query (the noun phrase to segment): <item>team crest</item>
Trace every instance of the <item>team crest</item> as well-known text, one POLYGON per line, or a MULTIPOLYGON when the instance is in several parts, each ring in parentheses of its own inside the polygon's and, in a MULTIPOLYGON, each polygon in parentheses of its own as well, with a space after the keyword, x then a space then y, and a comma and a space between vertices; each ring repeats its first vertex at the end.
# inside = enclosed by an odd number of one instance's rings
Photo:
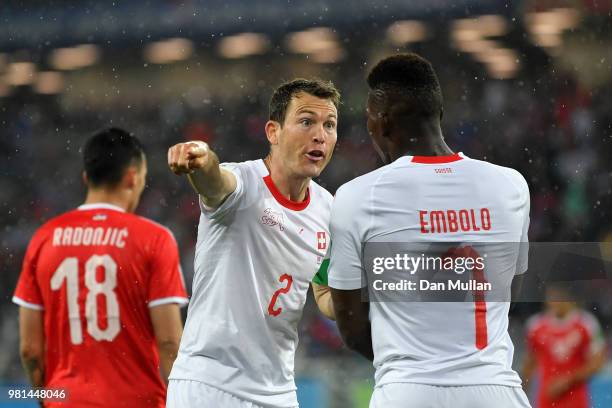
POLYGON ((282 212, 276 212, 271 209, 272 208, 268 208, 264 210, 264 214, 261 219, 262 224, 267 225, 271 227, 275 227, 278 225, 280 231, 284 231, 284 220, 282 212))

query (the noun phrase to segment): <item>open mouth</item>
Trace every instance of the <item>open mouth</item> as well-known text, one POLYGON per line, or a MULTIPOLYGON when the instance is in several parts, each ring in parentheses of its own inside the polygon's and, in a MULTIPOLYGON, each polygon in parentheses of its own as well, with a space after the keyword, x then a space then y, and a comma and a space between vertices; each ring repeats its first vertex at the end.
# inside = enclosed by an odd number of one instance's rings
POLYGON ((325 157, 323 151, 319 150, 311 150, 306 153, 306 155, 310 160, 315 161, 319 161, 324 159, 325 157))

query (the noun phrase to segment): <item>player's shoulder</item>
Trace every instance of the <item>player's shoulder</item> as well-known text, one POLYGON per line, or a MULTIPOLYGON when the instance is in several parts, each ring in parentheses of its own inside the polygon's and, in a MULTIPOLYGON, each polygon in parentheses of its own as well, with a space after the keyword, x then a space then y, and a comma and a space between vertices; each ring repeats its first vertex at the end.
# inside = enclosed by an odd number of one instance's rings
POLYGON ((580 309, 582 310, 577 311, 577 316, 580 323, 583 326, 590 332, 597 331, 599 326, 599 322, 597 318, 596 318, 594 314, 586 310, 580 309))
POLYGON ((363 198, 365 193, 375 186, 377 181, 393 168, 393 163, 381 167, 357 177, 341 185, 336 192, 336 197, 341 196, 357 196, 363 198))
POLYGON ((252 160, 237 162, 224 162, 219 165, 224 168, 235 171, 248 172, 259 173, 261 165, 263 165, 260 159, 256 160, 252 160))
POLYGON ((522 174, 515 169, 508 167, 492 163, 487 161, 471 158, 464 156, 465 161, 477 167, 476 173, 487 172, 493 176, 498 177, 516 187, 517 190, 523 193, 529 194, 528 183, 522 174))
POLYGON ((48 234, 57 227, 61 227, 65 225, 69 224, 80 216, 79 211, 75 209, 70 210, 55 216, 49 219, 45 222, 37 229, 35 233, 35 237, 48 234))
POLYGON ((527 333, 533 333, 545 325, 547 320, 547 314, 544 312, 540 312, 528 318, 525 326, 527 333))
POLYGON ((313 180, 311 180, 309 187, 310 192, 311 196, 311 199, 319 201, 323 203, 327 206, 330 206, 333 201, 333 195, 325 188, 313 180))
POLYGON ((174 240, 174 235, 171 230, 167 227, 155 221, 145 217, 134 214, 125 213, 126 217, 131 226, 133 226, 144 232, 153 236, 159 236, 168 237, 174 240))

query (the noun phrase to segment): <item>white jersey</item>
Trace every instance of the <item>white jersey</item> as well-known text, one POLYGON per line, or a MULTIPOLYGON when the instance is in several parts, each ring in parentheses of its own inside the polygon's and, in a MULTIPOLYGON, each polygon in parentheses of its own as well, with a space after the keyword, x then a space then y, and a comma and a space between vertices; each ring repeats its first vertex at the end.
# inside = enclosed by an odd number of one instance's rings
POLYGON ((330 213, 332 201, 331 194, 314 182, 310 182, 307 198, 301 203, 290 201, 278 192, 262 160, 222 165, 236 176, 237 188, 216 210, 207 209, 202 203, 195 258, 195 271, 191 301, 178 355, 169 379, 184 379, 202 382, 262 406, 287 407, 297 406, 294 378, 294 356, 298 341, 297 326, 301 316, 309 285, 324 257, 328 246, 330 213))
MULTIPOLYGON (((526 242, 529 219, 529 191, 525 180, 517 171, 470 158, 458 153, 450 156, 438 157, 403 156, 391 164, 346 183, 338 190, 333 205, 331 226, 332 240, 329 274, 329 287, 353 291, 362 287, 363 253, 364 244, 375 242, 440 243, 448 242, 479 243, 526 242)), ((370 302, 370 315, 377 386, 401 382, 454 386, 482 384, 520 386, 520 378, 512 368, 513 346, 507 330, 509 303, 482 301, 478 308, 476 302, 394 302, 370 302)), ((515 275, 527 270, 527 254, 516 243, 514 252, 493 254, 502 280, 509 285, 515 275)))

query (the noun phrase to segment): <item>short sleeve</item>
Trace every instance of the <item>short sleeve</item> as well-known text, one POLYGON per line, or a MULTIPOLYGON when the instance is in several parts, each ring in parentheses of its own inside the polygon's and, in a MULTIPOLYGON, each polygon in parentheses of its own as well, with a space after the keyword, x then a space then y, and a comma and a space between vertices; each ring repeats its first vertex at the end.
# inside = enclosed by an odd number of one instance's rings
POLYGON ((210 208, 203 203, 201 197, 199 197, 199 203, 202 214, 211 219, 218 218, 231 211, 236 209, 238 206, 245 193, 245 187, 246 177, 243 163, 222 163, 220 166, 224 169, 232 172, 236 179, 236 189, 231 193, 228 196, 218 208, 210 208))
POLYGON ((165 304, 174 303, 184 306, 188 303, 188 299, 181 268, 180 268, 178 248, 175 239, 169 231, 165 230, 161 233, 151 263, 151 274, 148 289, 147 299, 149 308, 165 304))
POLYGON ((20 275, 12 301, 16 304, 20 306, 35 310, 44 310, 44 304, 36 274, 37 260, 41 242, 37 234, 31 241, 29 245, 24 258, 20 275))
POLYGON ((524 274, 528 268, 529 246, 528 232, 530 223, 530 196, 528 187, 526 182, 523 178, 524 186, 523 198, 524 202, 524 213, 521 237, 519 247, 519 253, 516 268, 516 275, 524 274))
POLYGON ((359 222, 365 218, 359 212, 361 207, 354 204, 362 201, 353 199, 354 192, 350 190, 352 185, 345 185, 338 190, 332 207, 330 231, 332 242, 329 269, 329 286, 336 289, 347 290, 353 290, 362 288, 362 239, 359 230, 359 222))

